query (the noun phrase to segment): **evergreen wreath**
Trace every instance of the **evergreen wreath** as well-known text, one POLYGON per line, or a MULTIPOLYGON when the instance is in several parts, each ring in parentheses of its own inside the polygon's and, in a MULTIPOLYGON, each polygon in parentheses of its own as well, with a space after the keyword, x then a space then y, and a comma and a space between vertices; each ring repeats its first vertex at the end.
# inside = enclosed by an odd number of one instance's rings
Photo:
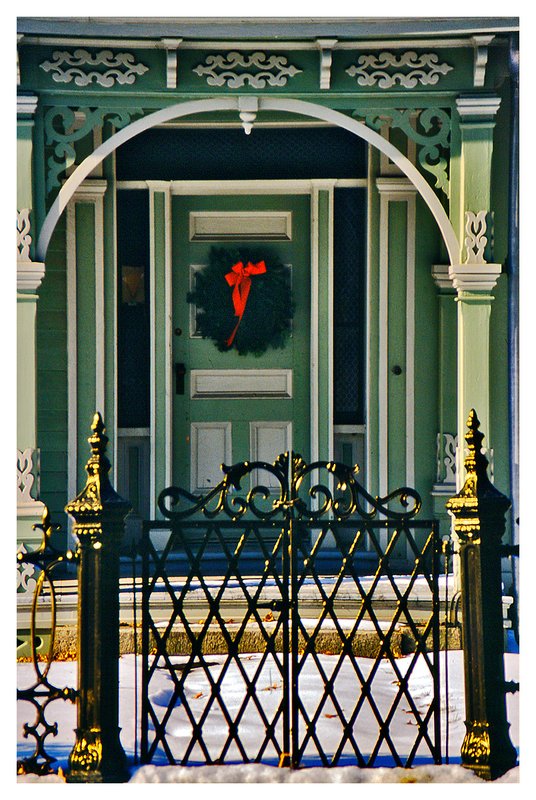
POLYGON ((225 352, 234 347, 241 356, 250 353, 260 357, 270 346, 277 349, 283 348, 289 336, 294 309, 292 294, 290 269, 275 256, 243 249, 230 249, 213 247, 210 252, 208 265, 195 274, 195 289, 187 294, 187 302, 195 304, 197 329, 203 338, 212 339, 220 351, 225 352))

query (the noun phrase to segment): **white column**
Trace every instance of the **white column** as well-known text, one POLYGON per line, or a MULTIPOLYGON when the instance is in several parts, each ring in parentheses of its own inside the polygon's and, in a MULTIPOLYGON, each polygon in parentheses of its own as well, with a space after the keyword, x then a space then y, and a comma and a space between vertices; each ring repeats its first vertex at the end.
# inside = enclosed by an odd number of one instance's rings
POLYGON ((105 313, 104 290, 104 196, 107 189, 107 181, 102 179, 87 179, 78 189, 68 205, 66 213, 67 287, 68 402, 68 497, 75 497, 85 472, 87 429, 95 411, 99 411, 110 431, 114 431, 117 426, 105 406, 105 313), (80 240, 89 233, 77 220, 77 206, 91 206, 91 247, 80 250, 80 240), (80 362, 81 353, 86 354, 95 378, 89 397, 86 392, 80 394, 79 387, 83 366, 80 362), (80 330, 81 318, 92 320, 91 331, 80 330), (85 293, 83 285, 86 279, 95 286, 93 293, 85 293), (78 345, 83 343, 83 351, 78 345), (90 277, 88 271, 94 272, 90 277))
POLYGON ((40 521, 44 505, 36 499, 35 473, 37 468, 36 391, 36 375, 37 371, 35 334, 37 303, 38 299, 37 291, 45 274, 45 265, 30 260, 30 209, 24 209, 17 213, 18 232, 17 277, 17 471, 18 476, 17 489, 17 502, 18 536, 19 541, 40 540, 40 535, 32 531, 32 525, 40 521))
MULTIPOLYGON (((37 106, 37 97, 19 96, 17 107, 17 342, 17 538, 19 547, 29 545, 29 549, 42 538, 40 533, 32 530, 32 526, 41 521, 43 505, 37 498, 36 474, 38 465, 37 436, 37 404, 36 319, 38 291, 45 274, 45 265, 32 259, 33 242, 32 238, 33 174, 32 170, 34 117, 37 106)), ((23 582, 20 588, 27 588, 23 582)))

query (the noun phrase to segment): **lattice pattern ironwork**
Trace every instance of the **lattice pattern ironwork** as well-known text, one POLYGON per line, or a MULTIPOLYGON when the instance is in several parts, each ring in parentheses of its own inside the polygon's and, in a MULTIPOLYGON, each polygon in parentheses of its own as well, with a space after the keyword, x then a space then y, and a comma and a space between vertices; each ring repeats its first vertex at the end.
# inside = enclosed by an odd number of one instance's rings
POLYGON ((275 600, 277 608, 288 591, 282 576, 286 566, 281 563, 286 548, 285 531, 253 522, 242 525, 238 532, 234 526, 209 522, 170 534, 165 549, 160 556, 147 536, 145 542, 143 610, 145 624, 142 648, 146 656, 146 668, 144 672, 142 716, 155 731, 150 743, 147 728, 142 739, 142 758, 150 762, 160 746, 170 763, 206 762, 220 763, 228 759, 254 761, 270 755, 277 761, 281 751, 279 737, 288 724, 283 696, 271 709, 265 709, 258 688, 259 676, 267 669, 282 680, 288 669, 288 629, 285 612, 270 625, 266 619, 275 619, 271 608, 275 600), (266 650, 252 672, 240 657, 246 627, 253 622, 266 650), (248 705, 259 716, 266 731, 265 740, 257 745, 241 735, 239 726, 248 705), (164 585, 173 605, 173 610, 162 631, 151 615, 151 598, 159 599, 156 590, 158 581, 164 585), (151 699, 150 682, 155 669, 166 668, 171 679, 172 691, 167 704, 160 706, 160 698, 151 699), (265 567, 252 585, 239 561, 254 545, 265 559, 265 567), (185 554, 184 579, 173 585, 166 571, 172 552, 185 554), (169 735, 170 723, 177 714, 185 713, 189 736, 185 740, 173 738, 178 749, 173 749, 169 735), (205 654, 216 629, 225 643, 226 653, 221 665, 205 654), (225 611, 224 596, 231 588, 240 595, 241 612, 239 622, 225 611), (218 580, 206 576, 206 560, 223 557, 227 564, 218 580), (243 697, 236 708, 225 697, 236 681, 242 681, 243 697), (173 632, 178 623, 184 629, 184 642, 173 647, 173 632), (197 692, 190 689, 191 679, 196 673, 202 675, 204 685, 197 692), (213 716, 221 717, 221 736, 214 735, 213 716), (202 727, 210 722, 213 735, 210 741, 202 727), (184 657, 177 659, 170 654, 173 649, 186 652, 184 657), (277 653, 277 639, 283 639, 283 653, 277 653), (154 650, 154 657, 147 658, 148 650, 154 650), (268 545, 266 535, 273 541, 268 545))
POLYGON ((377 766, 383 762, 411 767, 417 757, 440 763, 439 665, 438 532, 435 523, 414 520, 421 503, 416 492, 404 488, 386 498, 372 498, 355 480, 355 471, 343 465, 323 462, 307 465, 299 456, 284 454, 272 465, 260 462, 224 467, 225 480, 202 499, 174 487, 163 492, 158 503, 167 520, 145 523, 143 541, 143 622, 142 761, 187 764, 247 762, 277 763, 296 767, 311 764, 377 766), (401 540, 414 561, 412 571, 402 579, 395 575, 393 559, 401 540), (414 619, 412 608, 417 586, 425 584, 432 605, 421 620, 414 619), (373 638, 373 651, 366 667, 356 653, 364 630, 373 638), (393 737, 394 720, 401 714, 413 732, 401 742, 393 737), (413 643, 410 657, 399 662, 401 629, 407 630, 413 643), (377 676, 391 676, 392 696, 377 696, 377 676), (155 694, 151 682, 160 670, 164 670, 170 689, 155 694), (269 489, 254 481, 264 471, 278 478, 279 489, 269 489), (371 574, 364 576, 361 562, 366 546, 376 562, 371 574), (424 680, 431 688, 426 697, 416 697, 411 682, 424 680), (327 472, 326 484, 314 480, 321 471, 327 472), (164 598, 171 603, 172 612, 163 614, 164 598), (242 491, 249 478, 251 489, 242 491))
POLYGON ((363 767, 376 765, 385 755, 397 766, 411 766, 417 754, 440 762, 438 639, 437 570, 437 532, 428 523, 421 529, 419 523, 375 525, 369 522, 355 529, 353 539, 344 541, 336 522, 311 531, 314 543, 310 551, 299 548, 294 589, 298 610, 303 604, 302 597, 308 581, 312 581, 320 601, 318 615, 307 625, 298 612, 296 617, 298 646, 292 650, 294 672, 297 677, 296 712, 293 729, 299 731, 294 746, 296 765, 313 757, 326 767, 350 761, 363 767), (424 623, 417 624, 413 618, 410 604, 418 580, 425 581, 436 604, 424 623), (333 627, 340 642, 340 650, 327 672, 317 651, 316 642, 327 622, 333 627), (403 579, 403 589, 389 562, 401 539, 416 558, 412 572, 403 579), (379 559, 375 574, 367 578, 358 574, 355 558, 360 541, 366 536, 379 559), (424 659, 421 666, 434 688, 422 709, 414 699, 409 684, 420 656, 424 659), (377 645, 366 673, 354 652, 356 639, 364 627, 377 634, 377 645), (394 739, 391 729, 397 715, 404 715, 416 728, 407 752, 401 752, 402 743, 394 739), (411 632, 415 647, 410 662, 399 662, 395 648, 396 633, 402 626, 411 632), (329 535, 335 541, 336 562, 333 578, 327 581, 321 564, 315 564, 329 535), (317 705, 310 711, 302 700, 301 677, 312 673, 311 664, 317 671, 317 705), (392 673, 392 685, 397 687, 391 698, 375 697, 375 679, 381 671, 392 673), (355 613, 344 628, 336 606, 342 593, 350 597, 355 613), (355 680, 355 698, 345 698, 349 706, 339 702, 337 684, 347 679, 349 673, 355 680), (336 738, 330 728, 336 718, 338 727, 336 748, 328 754, 323 740, 336 738), (387 587, 394 600, 387 614, 380 613, 383 605, 380 598, 387 587), (374 731, 374 741, 359 742, 358 729, 374 731), (416 543, 416 531, 425 532, 425 544, 420 546, 416 543))

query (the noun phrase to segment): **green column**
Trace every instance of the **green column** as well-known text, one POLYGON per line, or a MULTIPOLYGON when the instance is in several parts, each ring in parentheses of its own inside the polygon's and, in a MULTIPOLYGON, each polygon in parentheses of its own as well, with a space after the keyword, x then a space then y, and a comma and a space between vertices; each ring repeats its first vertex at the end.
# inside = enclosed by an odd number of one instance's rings
MULTIPOLYGON (((500 264, 473 264, 451 265, 449 272, 453 280, 454 287, 457 291, 457 325, 458 339, 457 350, 458 354, 457 395, 457 426, 459 442, 463 440, 460 434, 464 429, 465 420, 471 408, 478 408, 483 427, 490 428, 490 317, 493 298, 491 292, 500 274, 500 264)), ((462 454, 460 446, 457 461, 457 488, 460 488, 462 454)))
POLYGON ((36 413, 36 351, 35 338, 38 291, 45 273, 44 264, 33 261, 32 220, 33 199, 32 170, 34 115, 37 105, 37 98, 25 96, 18 98, 17 121, 17 432, 17 462, 18 478, 17 501, 17 539, 19 545, 30 546, 40 542, 40 537, 31 527, 41 521, 43 506, 36 498, 37 446, 36 413))
MULTIPOLYGON (((466 416, 472 408, 480 408, 479 414, 489 427, 490 411, 490 317, 493 298, 491 292, 501 271, 500 265, 480 263, 450 265, 449 274, 456 290, 457 314, 457 419, 458 445, 456 463, 456 489, 460 491, 463 483, 463 469, 464 449, 462 444, 466 416)), ((461 591, 461 576, 459 556, 459 543, 456 531, 454 531, 455 549, 454 562, 455 591, 461 591)))
POLYGON ((456 103, 459 118, 460 148, 459 153, 452 153, 459 156, 455 171, 459 178, 457 184, 453 189, 451 201, 452 205, 452 215, 456 220, 458 239, 463 242, 466 235, 466 220, 465 215, 466 211, 478 212, 482 210, 489 211, 491 203, 491 168, 495 120, 500 104, 500 99, 494 95, 483 94, 479 95, 463 95, 457 98, 456 103))
MULTIPOLYGON (((487 440, 490 448, 493 434, 490 427, 490 346, 490 320, 493 297, 492 292, 501 271, 500 264, 486 263, 490 253, 491 232, 489 226, 491 203, 491 166, 495 118, 501 100, 493 95, 463 95, 457 99, 460 132, 459 185, 453 193, 453 215, 458 220, 459 238, 463 245, 459 264, 450 265, 449 276, 457 293, 458 368, 457 373, 457 424, 458 440, 462 442, 465 421, 471 408, 478 408, 483 429, 487 431, 487 440)), ((459 448, 457 467, 459 490, 463 454, 459 448)))

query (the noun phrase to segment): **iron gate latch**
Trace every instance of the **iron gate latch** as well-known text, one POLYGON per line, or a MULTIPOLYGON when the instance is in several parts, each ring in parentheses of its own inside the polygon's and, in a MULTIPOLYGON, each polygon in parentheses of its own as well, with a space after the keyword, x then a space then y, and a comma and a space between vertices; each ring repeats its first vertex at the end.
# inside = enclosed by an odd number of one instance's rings
POLYGON ((284 611, 287 604, 282 600, 278 600, 274 599, 267 602, 261 602, 256 604, 256 608, 264 608, 269 609, 273 611, 280 612, 284 611))

